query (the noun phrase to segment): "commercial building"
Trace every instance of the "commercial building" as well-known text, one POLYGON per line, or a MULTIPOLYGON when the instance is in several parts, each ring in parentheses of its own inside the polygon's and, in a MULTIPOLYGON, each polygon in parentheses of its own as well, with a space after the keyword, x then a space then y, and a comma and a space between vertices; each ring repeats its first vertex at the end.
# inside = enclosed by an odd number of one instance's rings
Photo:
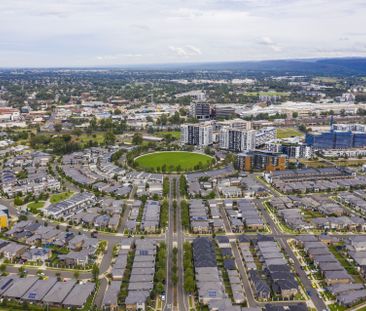
POLYGON ((211 119, 211 107, 209 103, 201 102, 197 103, 192 103, 191 106, 191 115, 199 120, 203 120, 202 121, 211 119))
POLYGON ((257 150, 253 151, 249 151, 245 153, 238 154, 236 163, 237 169, 247 171, 259 170, 270 171, 285 170, 287 166, 288 160, 288 156, 281 153, 276 153, 268 151, 257 150))
POLYGON ((190 145, 203 146, 207 146, 212 144, 213 142, 213 126, 211 122, 204 122, 206 123, 192 124, 185 124, 181 126, 181 137, 182 143, 190 145))
POLYGON ((343 149, 365 147, 366 145, 366 126, 359 124, 332 124, 329 132, 315 133, 307 133, 305 140, 308 145, 312 146, 317 149, 343 149))
POLYGON ((216 105, 212 110, 212 116, 216 119, 227 119, 231 118, 235 116, 235 108, 230 106, 224 105, 216 105))

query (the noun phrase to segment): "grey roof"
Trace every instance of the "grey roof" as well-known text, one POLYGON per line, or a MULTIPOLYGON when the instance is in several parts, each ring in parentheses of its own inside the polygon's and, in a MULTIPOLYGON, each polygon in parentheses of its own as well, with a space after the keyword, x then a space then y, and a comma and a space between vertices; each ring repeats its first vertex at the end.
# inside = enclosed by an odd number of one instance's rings
POLYGON ((145 302, 147 298, 150 294, 150 292, 146 290, 141 290, 143 291, 130 291, 128 294, 128 295, 125 300, 125 304, 127 305, 131 304, 132 305, 139 303, 145 303, 145 302))
POLYGON ((19 277, 12 275, 10 275, 0 279, 0 295, 1 295, 8 289, 13 285, 13 283, 19 279, 19 277))
POLYGON ((347 279, 351 281, 354 279, 344 270, 345 271, 324 271, 324 275, 327 280, 332 280, 347 279))
POLYGON ((63 305, 68 306, 72 306, 81 307, 86 303, 87 299, 93 291, 95 287, 95 283, 87 283, 83 284, 77 284, 72 290, 66 298, 63 303, 63 305))
POLYGON ((337 299, 342 305, 347 305, 345 306, 351 305, 365 298, 366 298, 366 290, 362 289, 364 290, 357 290, 345 293, 338 296, 337 299))
POLYGON ((66 282, 57 282, 48 293, 47 293, 43 299, 43 302, 49 303, 60 304, 70 292, 76 283, 76 280, 70 280, 66 282))
POLYGON ((112 281, 110 285, 108 287, 104 295, 102 306, 118 305, 117 304, 118 300, 118 296, 122 282, 120 281, 112 281))
POLYGON ((38 279, 37 277, 31 276, 32 277, 20 278, 14 282, 12 286, 3 294, 5 297, 14 298, 21 298, 33 285, 38 279))
POLYGON ((45 280, 38 280, 26 293, 22 298, 25 300, 36 301, 41 301, 42 299, 50 290, 56 283, 57 282, 57 278, 53 277, 51 277, 45 280))
POLYGON ((217 266, 216 259, 216 257, 213 244, 211 240, 207 238, 196 238, 193 242, 193 253, 194 263, 195 267, 213 267, 217 266))

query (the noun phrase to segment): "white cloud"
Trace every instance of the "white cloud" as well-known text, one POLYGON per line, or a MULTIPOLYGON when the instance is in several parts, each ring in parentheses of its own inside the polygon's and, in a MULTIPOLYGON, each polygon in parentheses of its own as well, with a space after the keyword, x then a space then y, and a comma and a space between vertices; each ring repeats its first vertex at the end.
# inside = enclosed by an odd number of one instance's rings
POLYGON ((197 56, 202 55, 202 53, 200 49, 194 46, 190 45, 185 45, 187 46, 181 47, 170 46, 169 49, 171 51, 178 56, 181 57, 187 58, 197 56))
POLYGON ((280 52, 282 51, 282 47, 273 41, 270 37, 266 36, 265 36, 261 38, 260 39, 258 42, 261 46, 262 45, 269 47, 272 51, 276 52, 280 52))
POLYGON ((228 61, 262 59, 283 58, 319 57, 320 50, 337 53, 347 56, 363 55, 359 43, 366 35, 362 30, 366 28, 366 9, 365 0, 202 0, 62 0, 0 0, 0 66, 75 66, 113 64, 186 62, 193 61, 228 61))

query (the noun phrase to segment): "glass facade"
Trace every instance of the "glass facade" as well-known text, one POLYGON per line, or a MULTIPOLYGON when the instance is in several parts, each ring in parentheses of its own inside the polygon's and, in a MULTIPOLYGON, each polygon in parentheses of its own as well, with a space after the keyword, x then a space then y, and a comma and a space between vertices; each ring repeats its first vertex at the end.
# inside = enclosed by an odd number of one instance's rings
POLYGON ((351 148, 366 147, 366 133, 359 132, 341 131, 331 131, 329 132, 324 132, 320 134, 307 134, 305 140, 308 145, 312 146, 317 149, 346 149, 351 148))

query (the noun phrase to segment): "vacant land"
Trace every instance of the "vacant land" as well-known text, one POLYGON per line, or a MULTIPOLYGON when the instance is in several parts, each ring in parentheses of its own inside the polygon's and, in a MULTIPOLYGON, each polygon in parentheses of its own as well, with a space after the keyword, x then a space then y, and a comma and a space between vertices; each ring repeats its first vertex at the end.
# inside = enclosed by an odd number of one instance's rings
POLYGON ((159 171, 189 171, 206 168, 214 161, 213 158, 207 155, 190 152, 176 152, 158 152, 144 155, 136 158, 135 162, 139 167, 143 169, 147 169, 159 171))
POLYGON ((303 136, 303 133, 298 130, 294 128, 277 128, 277 138, 281 139, 282 138, 286 138, 296 136, 303 136))
POLYGON ((53 204, 59 203, 59 202, 67 199, 74 193, 70 191, 67 192, 60 193, 56 194, 53 194, 50 198, 50 202, 53 204))

